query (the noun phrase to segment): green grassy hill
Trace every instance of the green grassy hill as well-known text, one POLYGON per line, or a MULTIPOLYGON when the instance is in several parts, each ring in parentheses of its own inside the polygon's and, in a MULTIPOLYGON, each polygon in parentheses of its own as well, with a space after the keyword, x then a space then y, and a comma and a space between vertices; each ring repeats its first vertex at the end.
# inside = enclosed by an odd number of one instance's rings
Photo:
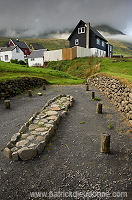
POLYGON ((45 68, 29 67, 23 67, 22 65, 11 63, 7 63, 0 61, 0 82, 3 81, 5 81, 11 79, 18 79, 22 77, 37 77, 45 79, 51 84, 79 84, 84 82, 84 80, 82 79, 77 78, 72 76, 73 75, 66 74, 65 72, 49 69, 45 68))
POLYGON ((113 40, 109 40, 109 43, 113 45, 114 49, 113 50, 113 54, 116 55, 123 55, 127 57, 132 57, 132 43, 130 43, 122 41, 113 40))

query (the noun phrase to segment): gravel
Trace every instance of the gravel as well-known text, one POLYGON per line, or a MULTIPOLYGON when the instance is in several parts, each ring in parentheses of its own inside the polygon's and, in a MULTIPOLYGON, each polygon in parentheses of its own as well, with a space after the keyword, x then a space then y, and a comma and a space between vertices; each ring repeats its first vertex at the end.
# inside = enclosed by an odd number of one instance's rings
POLYGON ((42 91, 42 88, 34 90, 33 97, 28 97, 26 93, 10 98, 11 102, 11 109, 5 109, 2 100, 0 103, 0 117, 0 146, 1 150, 0 159, 0 200, 13 200, 48 199, 109 199, 130 200, 132 195, 131 190, 131 168, 130 151, 131 129, 127 120, 116 109, 107 98, 94 87, 90 87, 90 91, 86 92, 84 85, 79 85, 77 86, 48 86, 46 91, 42 91), (32 160, 26 161, 12 161, 4 157, 2 151, 13 134, 17 132, 22 125, 49 100, 60 94, 72 95, 75 101, 74 106, 70 109, 66 118, 62 119, 54 137, 53 137, 43 153, 32 160), (111 154, 104 154, 100 153, 100 135, 103 133, 109 133, 111 136, 111 154), (91 99, 91 92, 95 90, 95 96, 101 99, 100 103, 103 103, 103 114, 96 114, 96 105, 98 102, 91 99), (97 192, 103 192, 111 197, 105 197, 97 196, 97 192), (83 197, 85 196, 79 192, 83 192, 89 196, 89 198, 83 197), (39 96, 37 92, 42 92, 44 96, 39 96), (118 195, 116 198, 112 197, 112 195, 118 195), (121 197, 127 194, 127 197, 121 197), (92 191, 95 193, 89 193, 92 191), (126 192, 124 194, 120 192, 126 192))

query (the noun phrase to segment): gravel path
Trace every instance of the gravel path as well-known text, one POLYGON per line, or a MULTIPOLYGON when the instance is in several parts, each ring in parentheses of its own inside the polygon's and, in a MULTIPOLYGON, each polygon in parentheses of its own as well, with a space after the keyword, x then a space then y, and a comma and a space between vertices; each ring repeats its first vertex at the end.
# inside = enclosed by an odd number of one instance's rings
POLYGON ((61 122, 55 134, 50 143, 42 154, 34 159, 29 161, 19 161, 15 162, 5 158, 1 152, 0 157, 0 200, 18 200, 41 199, 95 199, 109 199, 130 200, 132 195, 131 190, 131 174, 130 147, 131 131, 128 123, 124 118, 103 94, 99 92, 96 88, 92 87, 90 92, 86 92, 84 84, 77 86, 48 86, 43 96, 37 96, 36 93, 42 89, 34 90, 34 95, 32 98, 26 96, 26 94, 11 98, 12 109, 6 111, 3 106, 3 102, 0 102, 0 145, 1 151, 5 147, 11 136, 18 131, 22 124, 45 104, 50 99, 60 94, 68 94, 73 96, 75 101, 74 105, 70 110, 68 115, 61 122), (111 153, 107 155, 100 153, 100 137, 101 133, 111 133, 111 153), (97 114, 95 111, 97 101, 91 100, 91 91, 95 91, 97 97, 100 97, 103 104, 103 114, 97 114), (103 193, 98 194, 97 198, 97 192, 104 192, 105 197, 100 197, 103 193), (127 197, 120 197, 126 194, 120 192, 127 192, 127 193, 127 197), (83 195, 89 195, 89 198, 87 198, 83 195), (113 197, 108 197, 108 195, 113 195, 113 197), (40 194, 40 198, 36 197, 40 194), (95 193, 90 193, 91 190, 95 193))

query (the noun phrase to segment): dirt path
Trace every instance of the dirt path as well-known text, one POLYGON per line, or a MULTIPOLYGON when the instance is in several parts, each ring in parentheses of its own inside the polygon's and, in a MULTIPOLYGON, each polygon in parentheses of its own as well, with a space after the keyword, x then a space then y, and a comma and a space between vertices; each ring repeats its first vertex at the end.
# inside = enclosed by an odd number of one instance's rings
MULTIPOLYGON (((0 104, 0 143, 1 151, 7 143, 12 135, 19 130, 19 128, 27 119, 31 117, 34 112, 38 110, 50 99, 60 94, 68 94, 73 96, 75 100, 74 107, 71 108, 68 115, 61 122, 54 136, 44 152, 39 156, 32 160, 28 161, 20 161, 14 162, 4 157, 1 152, 0 157, 0 200, 9 200, 48 199, 105 199, 109 199, 130 200, 132 195, 131 190, 131 173, 130 168, 131 164, 130 157, 130 128, 122 115, 120 115, 112 104, 96 89, 92 87, 91 90, 96 92, 96 96, 101 98, 101 102, 103 103, 103 114, 97 114, 95 110, 97 102, 92 100, 91 99, 91 91, 87 92, 86 93, 84 84, 79 86, 49 86, 42 97, 35 96, 31 98, 27 97, 25 94, 12 98, 11 97, 12 109, 10 110, 5 110, 1 101, 0 104), (100 137, 101 133, 111 133, 111 152, 108 156, 100 153, 100 137), (101 195, 106 195, 105 197, 101 197, 101 195), (40 198, 36 197, 40 194, 40 198)), ((41 90, 36 90, 34 93, 41 90)))

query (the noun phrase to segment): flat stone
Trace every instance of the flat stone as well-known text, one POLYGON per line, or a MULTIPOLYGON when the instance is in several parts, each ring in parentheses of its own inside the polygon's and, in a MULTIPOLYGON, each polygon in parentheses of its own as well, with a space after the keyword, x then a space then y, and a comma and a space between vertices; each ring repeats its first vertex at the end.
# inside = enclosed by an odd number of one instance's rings
POLYGON ((42 132, 46 130, 45 127, 39 127, 41 128, 36 128, 35 131, 40 132, 42 132))
POLYGON ((58 111, 62 109, 59 107, 51 107, 50 110, 54 111, 58 111))
POLYGON ((35 130, 38 126, 37 124, 31 124, 29 127, 29 131, 31 131, 35 130))
POLYGON ((40 142, 36 147, 37 153, 40 154, 41 154, 44 149, 46 145, 46 144, 45 140, 44 142, 40 142))
POLYGON ((52 109, 54 107, 59 107, 59 104, 51 104, 52 109))
POLYGON ((26 145, 29 141, 30 140, 25 139, 27 140, 22 140, 16 143, 16 147, 18 147, 26 145))
POLYGON ((37 154, 37 150, 36 149, 32 149, 27 147, 25 147, 21 148, 19 151, 18 149, 18 154, 21 159, 24 160, 28 160, 34 158, 37 154))
POLYGON ((10 149, 6 147, 3 152, 4 156, 11 159, 12 153, 11 155, 11 150, 10 149))
POLYGON ((42 96, 42 93, 38 93, 39 96, 42 96))
POLYGON ((58 114, 58 112, 54 111, 47 111, 47 115, 50 116, 52 116, 53 114, 53 116, 58 114))
POLYGON ((19 160, 18 153, 19 152, 13 152, 12 155, 12 160, 17 161, 19 160))
POLYGON ((41 136, 37 136, 36 139, 37 142, 45 141, 45 137, 41 136))
POLYGON ((129 120, 130 125, 132 126, 132 120, 129 120))
POLYGON ((31 143, 28 147, 35 147, 37 145, 35 143, 31 143))
POLYGON ((36 137, 33 135, 29 136, 27 138, 28 140, 32 140, 36 137))
POLYGON ((19 131, 21 133, 25 132, 27 130, 27 126, 25 125, 21 127, 19 131))
POLYGON ((50 116, 46 118, 49 120, 54 120, 58 118, 55 116, 50 116))
POLYGON ((47 131, 45 132, 41 132, 40 135, 43 136, 47 136, 45 135, 49 132, 47 131))
POLYGON ((53 124, 49 123, 50 124, 46 124, 47 129, 48 128, 53 127, 53 124))
POLYGON ((20 133, 16 133, 12 136, 11 141, 12 142, 14 143, 18 141, 17 140, 20 138, 21 134, 20 133))
POLYGON ((36 131, 31 131, 30 134, 35 135, 39 135, 40 133, 36 131))
POLYGON ((21 134, 21 139, 24 139, 28 137, 28 134, 21 134))

